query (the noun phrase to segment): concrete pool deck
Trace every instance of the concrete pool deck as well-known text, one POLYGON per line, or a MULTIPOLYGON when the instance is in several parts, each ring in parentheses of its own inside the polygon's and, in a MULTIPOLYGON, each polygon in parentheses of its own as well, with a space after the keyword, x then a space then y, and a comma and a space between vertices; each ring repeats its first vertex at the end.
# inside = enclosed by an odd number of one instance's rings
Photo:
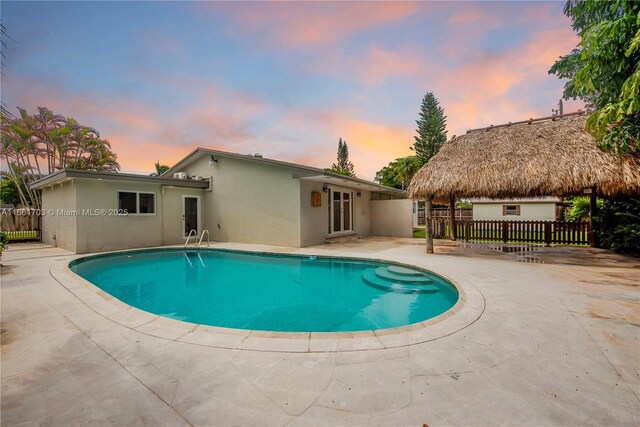
POLYGON ((399 262, 430 269, 453 279, 471 299, 456 312, 430 324, 379 336, 361 335, 314 338, 313 334, 284 338, 263 333, 220 331, 151 315, 114 300, 73 278, 64 267, 77 256, 63 250, 36 244, 13 245, 3 256, 1 292, 2 352, 2 425, 30 424, 271 425, 533 425, 597 424, 602 425, 639 425, 640 417, 640 260, 585 248, 542 248, 526 256, 509 250, 500 253, 480 246, 462 248, 444 242, 436 248, 440 254, 427 256, 419 242, 401 239, 367 239, 300 249, 238 244, 217 244, 212 247, 260 251, 373 258, 399 262), (411 333, 422 334, 425 340, 411 340, 411 333))

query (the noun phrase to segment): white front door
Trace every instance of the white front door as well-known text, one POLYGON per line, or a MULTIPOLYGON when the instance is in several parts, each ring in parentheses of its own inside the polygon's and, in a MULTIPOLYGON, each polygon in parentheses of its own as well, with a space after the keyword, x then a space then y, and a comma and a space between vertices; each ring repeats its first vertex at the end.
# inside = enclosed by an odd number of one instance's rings
POLYGON ((329 234, 335 234, 352 232, 354 228, 353 221, 353 199, 354 193, 351 191, 346 191, 334 189, 330 189, 329 196, 330 196, 329 211, 329 234))

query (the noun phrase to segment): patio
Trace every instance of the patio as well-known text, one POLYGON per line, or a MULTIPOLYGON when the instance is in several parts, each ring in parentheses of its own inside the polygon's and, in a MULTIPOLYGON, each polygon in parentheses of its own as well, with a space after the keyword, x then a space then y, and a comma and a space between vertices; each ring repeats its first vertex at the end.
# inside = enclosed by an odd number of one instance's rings
POLYGON ((436 241, 435 255, 425 255, 423 240, 369 238, 356 241, 298 249, 244 244, 217 244, 213 247, 308 254, 362 257, 404 262, 445 274, 461 286, 471 302, 450 317, 420 330, 388 335, 353 336, 322 341, 310 334, 283 340, 265 333, 218 334, 200 326, 152 316, 95 292, 89 299, 63 268, 76 254, 39 244, 14 244, 3 256, 1 293, 2 351, 2 426, 23 423, 66 424, 237 425, 496 425, 569 424, 640 425, 640 260, 589 248, 537 248, 531 251, 436 241), (411 332, 425 337, 421 343, 411 339, 411 332))

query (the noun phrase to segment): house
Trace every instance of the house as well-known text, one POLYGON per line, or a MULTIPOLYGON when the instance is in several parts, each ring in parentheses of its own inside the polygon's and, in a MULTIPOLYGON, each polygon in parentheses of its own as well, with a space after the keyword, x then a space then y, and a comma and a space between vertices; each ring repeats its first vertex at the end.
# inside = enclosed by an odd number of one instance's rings
POLYGON ((561 203, 561 199, 557 197, 542 197, 538 198, 495 199, 482 198, 470 200, 472 207, 472 220, 505 220, 528 221, 556 221, 562 218, 558 217, 558 207, 561 203))
POLYGON ((42 219, 43 242, 79 253, 95 252, 183 243, 193 229, 199 237, 207 229, 212 240, 298 247, 320 244, 329 239, 347 236, 379 236, 412 237, 412 203, 405 198, 404 192, 362 179, 348 177, 307 166, 274 160, 257 155, 243 155, 198 147, 161 176, 152 176, 79 170, 61 170, 37 181, 31 187, 42 190, 42 206, 45 215, 42 219))

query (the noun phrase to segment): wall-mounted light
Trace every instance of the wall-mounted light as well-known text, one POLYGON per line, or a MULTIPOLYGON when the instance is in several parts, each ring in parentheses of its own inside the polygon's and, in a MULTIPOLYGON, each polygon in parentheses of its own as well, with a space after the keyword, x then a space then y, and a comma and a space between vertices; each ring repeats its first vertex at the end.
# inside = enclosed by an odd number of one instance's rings
POLYGON ((361 197, 362 194, 361 191, 357 191, 356 195, 358 196, 356 197, 361 197))
POLYGON ((326 184, 323 184, 322 191, 325 193, 329 192, 328 191, 328 184, 324 183, 326 184))
POLYGON ((211 154, 209 161, 209 165, 212 166, 218 162, 218 160, 212 155, 211 154))

